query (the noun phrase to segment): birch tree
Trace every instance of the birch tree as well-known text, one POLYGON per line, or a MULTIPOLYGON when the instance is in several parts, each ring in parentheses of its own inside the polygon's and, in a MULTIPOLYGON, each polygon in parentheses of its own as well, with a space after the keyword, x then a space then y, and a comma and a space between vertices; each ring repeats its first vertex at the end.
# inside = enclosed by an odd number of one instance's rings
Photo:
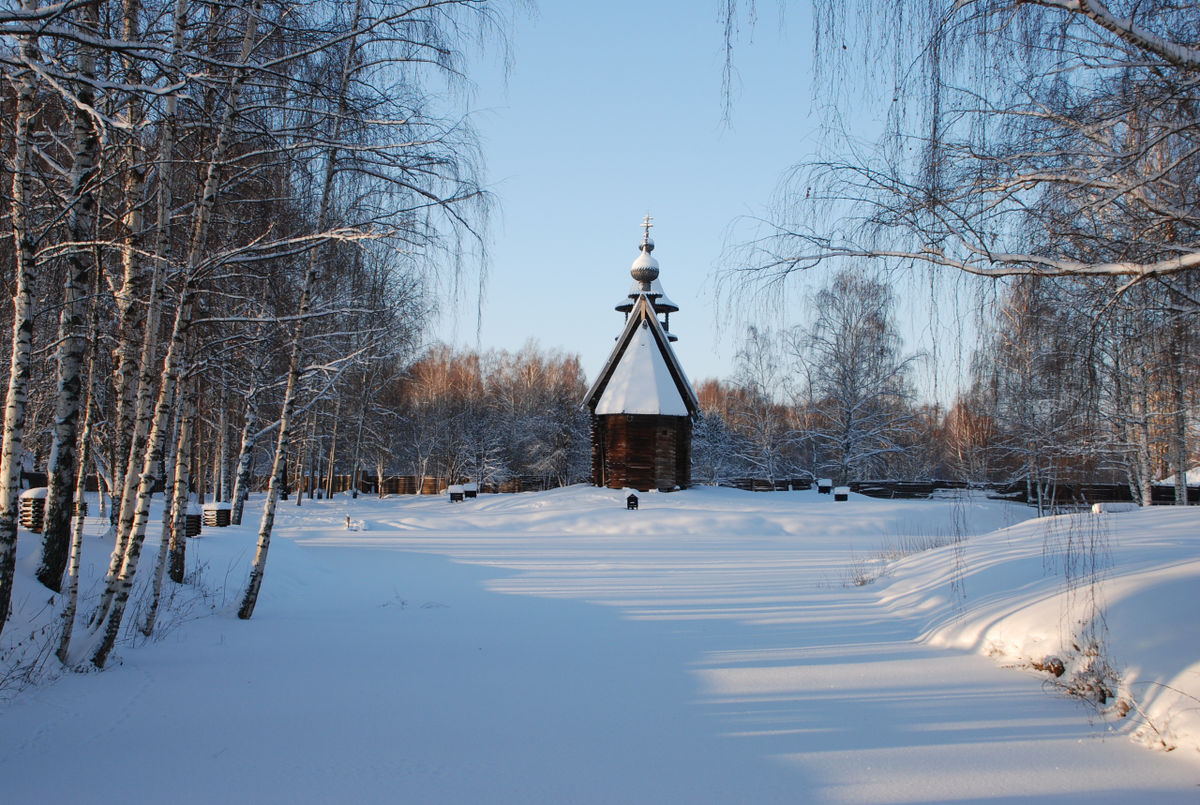
POLYGON ((893 312, 894 304, 890 286, 857 270, 844 270, 813 296, 811 325, 799 328, 794 342, 809 403, 817 413, 810 431, 823 447, 825 466, 840 484, 884 470, 890 457, 906 452, 912 441, 907 437, 916 425, 908 376, 916 357, 902 355, 893 312))
POLYGON ((323 280, 329 281, 336 243, 380 241, 403 247, 437 248, 439 238, 464 232, 473 237, 471 206, 485 201, 471 172, 472 144, 457 133, 468 129, 425 116, 421 69, 432 68, 442 82, 454 73, 460 42, 450 38, 465 34, 457 14, 487 16, 484 5, 472 2, 386 3, 368 5, 357 0, 347 25, 332 36, 337 45, 326 50, 338 56, 329 95, 317 103, 326 110, 323 145, 316 153, 317 172, 315 225, 288 348, 290 353, 278 434, 255 555, 238 610, 240 619, 252 617, 263 581, 277 503, 285 481, 284 475, 300 399, 307 330, 323 280), (338 225, 334 215, 340 192, 348 188, 360 191, 365 203, 337 211, 344 217, 369 216, 338 225), (370 82, 391 72, 412 79, 407 84, 386 86, 370 82), (385 199, 391 210, 382 217, 373 205, 385 199), (359 114, 365 118, 357 132, 350 129, 359 114))
MULTIPOLYGON (((244 620, 252 617, 264 576, 277 503, 285 481, 285 470, 298 395, 305 330, 311 306, 313 289, 320 266, 321 250, 316 248, 311 251, 304 276, 292 339, 283 404, 279 420, 279 433, 261 521, 255 555, 248 580, 238 608, 238 617, 244 620)), ((345 58, 339 76, 339 83, 335 96, 338 106, 330 142, 336 143, 349 102, 347 91, 356 55, 357 33, 362 13, 363 0, 356 0, 345 58)), ((328 225, 333 198, 337 147, 330 147, 326 152, 317 223, 320 231, 328 225)))
MULTIPOLYGON (((147 273, 141 247, 143 215, 140 199, 145 184, 141 142, 136 138, 126 149, 130 165, 125 191, 126 204, 125 229, 121 244, 123 283, 115 292, 120 319, 115 378, 117 382, 113 461, 110 469, 112 491, 121 493, 113 501, 112 519, 116 541, 106 576, 105 594, 90 623, 96 627, 106 615, 132 527, 138 474, 150 429, 161 314, 166 300, 173 200, 171 170, 175 152, 178 92, 172 91, 167 94, 157 155, 156 224, 152 253, 152 266, 147 273)), ((188 0, 175 0, 167 80, 178 81, 181 72, 183 35, 187 22, 188 0)), ((128 42, 138 28, 138 0, 127 0, 124 28, 128 42)), ((142 118, 141 99, 131 99, 126 110, 131 122, 142 118)), ((128 61, 125 72, 129 78, 141 78, 140 66, 128 61)))
MULTIPOLYGON (((172 442, 174 423, 184 421, 179 383, 193 373, 220 404, 206 407, 194 421, 213 447, 201 447, 196 483, 205 495, 210 476, 220 498, 228 497, 226 472, 236 376, 250 385, 234 498, 244 502, 257 441, 307 415, 314 399, 340 400, 382 418, 367 382, 360 390, 346 380, 408 352, 421 322, 412 295, 421 292, 435 264, 457 273, 480 243, 486 200, 477 180, 477 155, 469 124, 441 101, 461 78, 460 47, 492 23, 491 4, 474 0, 362 0, 354 6, 276 3, 265 0, 204 4, 188 0, 91 0, 46 6, 27 0, 19 8, 0 12, 0 63, 12 89, 12 116, 6 120, 13 185, 5 225, 13 236, 16 296, 4 449, 0 465, 0 625, 12 601, 20 461, 29 448, 52 469, 50 521, 59 522, 86 465, 73 454, 78 441, 80 344, 96 344, 94 395, 86 440, 96 473, 113 501, 110 566, 93 615, 92 663, 102 667, 116 642, 137 576, 154 484, 172 442), (91 271, 101 282, 101 325, 88 327, 78 319, 91 271), (42 371, 30 357, 46 343, 57 353, 57 373, 42 371), (57 337, 50 316, 34 317, 33 298, 60 314, 57 337)), ((53 525, 47 534, 40 577, 50 587, 60 586, 69 540, 53 525)), ((337 452, 357 463, 373 424, 365 416, 338 429, 337 452)), ((182 541, 164 550, 173 583, 182 581, 182 541)), ((167 521, 186 508, 185 462, 167 521)), ((78 605, 77 569, 68 568, 69 608, 78 605)), ((162 596, 164 581, 156 571, 151 596, 162 596)), ((330 442, 326 421, 313 437, 330 442)), ((61 653, 72 654, 68 628, 61 653)))
POLYGON ((1193 2, 989 0, 866 3, 855 0, 823 0, 815 4, 818 102, 835 110, 862 89, 850 83, 865 80, 882 90, 874 97, 889 124, 877 149, 855 150, 834 135, 825 154, 795 166, 775 212, 745 244, 739 265, 752 277, 777 279, 826 261, 869 259, 949 268, 982 276, 1122 277, 1124 282, 1171 281, 1200 267, 1200 210, 1189 188, 1200 173, 1200 124, 1193 98, 1200 71, 1200 17, 1193 2))
MULTIPOLYGON (((32 188, 33 120, 37 112, 36 101, 37 84, 35 70, 39 57, 37 38, 33 33, 22 35, 19 40, 19 59, 21 66, 16 79, 17 96, 13 148, 11 219, 16 265, 10 372, 7 390, 2 447, 0 451, 0 634, 6 624, 11 604, 16 558, 20 471, 25 431, 25 408, 28 397, 31 365, 33 314, 31 291, 34 281, 36 250, 31 229, 30 211, 32 188)), ((23 0, 22 10, 33 17, 38 10, 36 0, 23 0)))
MULTIPOLYGON (((146 161, 142 136, 145 100, 140 92, 128 92, 125 97, 125 117, 130 130, 123 139, 126 168, 122 200, 124 209, 119 243, 122 268, 120 283, 110 280, 119 315, 115 364, 116 404, 112 467, 113 487, 121 492, 110 514, 118 541, 127 533, 132 501, 134 475, 141 452, 139 438, 144 439, 146 431, 139 426, 136 412, 148 410, 151 390, 141 384, 144 374, 138 369, 157 356, 158 318, 162 303, 162 262, 156 260, 152 275, 146 259, 144 198, 146 177, 146 161)), ((121 22, 123 41, 132 46, 142 38, 142 0, 123 0, 121 22)), ((121 77, 129 88, 144 85, 143 64, 131 47, 121 56, 121 77)), ((170 163, 169 154, 174 145, 169 114, 160 145, 160 154, 169 156, 166 162, 160 160, 159 168, 170 163)), ((173 44, 178 55, 186 0, 180 0, 176 7, 173 44)), ((164 191, 160 185, 159 196, 161 211, 164 191)), ((165 237, 164 229, 159 228, 159 237, 165 237)), ((110 575, 117 570, 110 566, 110 575)))
POLYGON ((99 155, 99 133, 93 117, 96 100, 92 85, 95 80, 97 55, 86 39, 99 36, 99 0, 87 0, 77 11, 83 41, 78 56, 79 87, 76 92, 68 216, 68 268, 60 321, 57 353, 58 377, 53 441, 47 466, 49 486, 44 517, 41 561, 36 576, 44 585, 55 591, 59 591, 68 559, 77 475, 76 447, 82 398, 81 368, 86 345, 86 296, 90 285, 94 251, 86 245, 92 240, 97 194, 96 172, 99 155))
POLYGON ((749 325, 744 342, 735 355, 736 367, 733 382, 738 392, 731 400, 732 424, 744 438, 737 443, 741 449, 738 456, 757 478, 773 482, 791 475, 789 455, 794 452, 797 436, 783 402, 786 393, 784 368, 781 363, 782 351, 778 337, 770 331, 749 325))
POLYGON ((235 463, 236 470, 231 501, 231 525, 241 525, 245 502, 249 492, 254 451, 259 439, 265 434, 259 430, 259 408, 261 400, 264 370, 259 359, 254 359, 251 364, 249 381, 245 401, 245 406, 238 453, 235 463))
MULTIPOLYGON (((70 665, 70 649, 79 597, 79 580, 86 510, 85 505, 78 505, 73 516, 64 594, 64 603, 60 618, 60 633, 56 655, 63 665, 70 665)), ((94 392, 96 385, 96 350, 93 344, 88 367, 86 394, 83 410, 83 420, 79 435, 76 489, 76 498, 82 502, 87 485, 87 464, 91 448, 94 405, 94 392)), ((97 277, 96 288, 100 284, 97 277)))
POLYGON ((140 557, 155 479, 155 469, 161 460, 163 443, 168 431, 177 384, 186 364, 186 348, 199 272, 208 240, 208 227, 220 187, 220 173, 232 135, 232 128, 239 112, 240 94, 250 73, 249 61, 258 38, 257 31, 263 0, 252 0, 245 7, 241 50, 230 79, 222 117, 206 170, 206 178, 197 202, 193 231, 171 338, 164 361, 158 394, 147 442, 128 534, 123 543, 119 539, 110 568, 119 564, 118 572, 108 576, 99 612, 105 613, 100 640, 91 658, 92 664, 102 668, 116 642, 140 557), (119 550, 121 555, 120 562, 114 561, 119 550))

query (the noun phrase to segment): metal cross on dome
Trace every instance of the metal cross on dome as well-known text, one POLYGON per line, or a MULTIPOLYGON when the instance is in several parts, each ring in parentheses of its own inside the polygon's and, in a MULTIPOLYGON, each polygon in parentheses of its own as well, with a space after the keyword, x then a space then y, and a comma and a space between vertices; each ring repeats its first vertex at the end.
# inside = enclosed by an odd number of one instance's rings
POLYGON ((643 226, 645 230, 643 244, 644 245, 649 242, 650 238, 649 233, 654 221, 648 212, 644 217, 643 226))

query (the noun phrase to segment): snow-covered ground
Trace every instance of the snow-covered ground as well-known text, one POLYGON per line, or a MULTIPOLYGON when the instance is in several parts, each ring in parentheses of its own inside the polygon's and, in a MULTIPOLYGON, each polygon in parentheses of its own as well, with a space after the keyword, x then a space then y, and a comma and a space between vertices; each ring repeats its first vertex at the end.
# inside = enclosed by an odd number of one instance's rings
MULTIPOLYGON (((577 487, 545 493, 489 496, 454 505, 442 498, 338 499, 282 505, 261 598, 253 620, 237 621, 231 610, 253 554, 256 525, 206 530, 189 544, 189 562, 208 595, 184 587, 157 641, 122 644, 108 671, 60 676, 0 704, 0 773, 4 802, 400 802, 409 803, 892 802, 1196 802, 1200 797, 1200 509, 1171 508, 1030 520, 1028 508, 984 500, 882 501, 852 495, 848 504, 809 492, 759 494, 720 489, 642 495, 639 511, 626 511, 617 491, 577 487), (1062 695, 1060 687, 1083 682, 1092 638, 1100 645, 1092 666, 1113 695, 1101 706, 1062 695), (1059 680, 1028 665, 1059 657, 1067 671, 1059 680), (1104 620, 1078 622, 1098 610, 1104 620)), ((7 652, 54 611, 50 594, 32 582, 34 537, 23 533, 14 616, 2 639, 7 652)), ((84 568, 91 588, 108 563, 101 521, 92 517, 84 568)))

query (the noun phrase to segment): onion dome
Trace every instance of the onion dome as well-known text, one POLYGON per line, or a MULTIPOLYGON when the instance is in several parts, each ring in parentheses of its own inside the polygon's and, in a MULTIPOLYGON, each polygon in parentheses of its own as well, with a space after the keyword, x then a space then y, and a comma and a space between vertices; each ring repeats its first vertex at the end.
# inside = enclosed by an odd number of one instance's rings
POLYGON ((654 248, 654 243, 647 235, 640 246, 641 252, 631 265, 631 274, 635 281, 641 284, 641 291, 649 291, 650 283, 654 282, 659 276, 659 263, 651 254, 654 248))

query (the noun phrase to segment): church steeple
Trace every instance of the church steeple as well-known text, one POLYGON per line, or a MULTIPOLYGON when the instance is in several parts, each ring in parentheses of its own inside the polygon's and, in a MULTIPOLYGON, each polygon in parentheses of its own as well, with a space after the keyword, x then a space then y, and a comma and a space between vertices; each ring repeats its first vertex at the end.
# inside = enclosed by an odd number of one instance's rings
POLYGON ((647 213, 642 224, 644 231, 642 242, 639 247, 640 253, 631 266, 631 274, 634 280, 634 284, 626 299, 622 300, 614 309, 628 316, 638 296, 645 295, 651 303, 656 314, 663 316, 662 325, 670 341, 675 342, 677 337, 669 333, 669 314, 679 310, 678 306, 666 296, 658 279, 660 271, 659 262, 651 255, 656 245, 650 235, 650 230, 653 225, 653 218, 647 213))
POLYGON ((659 265, 656 259, 651 254, 654 249, 654 243, 648 234, 652 225, 652 217, 648 213, 643 221, 644 234, 640 249, 640 253, 631 266, 631 274, 640 287, 640 291, 648 294, 652 293, 652 284, 659 276, 659 265))

